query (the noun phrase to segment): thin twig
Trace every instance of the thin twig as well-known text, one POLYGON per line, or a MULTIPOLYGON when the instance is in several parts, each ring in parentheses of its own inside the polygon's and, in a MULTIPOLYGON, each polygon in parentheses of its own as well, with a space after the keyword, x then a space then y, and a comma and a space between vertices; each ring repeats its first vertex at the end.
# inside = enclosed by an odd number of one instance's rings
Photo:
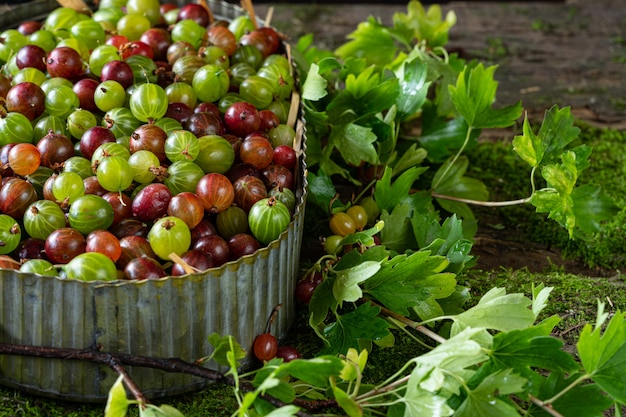
POLYGON ((555 410, 554 410, 550 404, 546 404, 542 401, 535 397, 531 394, 529 394, 529 398, 533 403, 541 408, 549 414, 555 417, 564 417, 564 416, 555 410))
POLYGON ((415 322, 380 305, 370 300, 369 302, 374 305, 381 309, 381 314, 385 316, 393 318, 398 321, 419 332, 427 336, 433 340, 439 343, 444 343, 447 339, 434 332, 426 327, 415 322))
MULTIPOLYGON (((123 369, 123 365, 152 368, 174 373, 181 373, 195 376, 234 387, 236 382, 233 377, 187 362, 178 358, 159 358, 117 353, 102 352, 96 347, 83 349, 47 347, 0 343, 0 354, 36 357, 54 359, 86 361, 106 365, 118 372, 123 369)), ((314 410, 326 407, 338 407, 335 400, 305 401, 295 398, 292 403, 297 406, 310 410, 314 410)), ((262 394, 258 396, 277 408, 285 406, 287 404, 268 394, 262 394)), ((255 387, 249 381, 239 381, 239 388, 245 392, 255 392, 255 387)), ((314 417, 310 414, 301 411, 294 414, 299 417, 314 417)), ((142 398, 144 394, 132 392, 142 398)), ((132 381, 129 377, 125 382, 132 381)), ((126 374, 123 370, 122 376, 126 374)), ((129 386, 130 391, 134 389, 129 386)))
POLYGON ((122 365, 115 357, 111 356, 108 366, 120 375, 123 376, 123 380, 124 384, 130 391, 138 402, 143 405, 149 403, 149 402, 135 382, 126 371, 126 370, 122 365))

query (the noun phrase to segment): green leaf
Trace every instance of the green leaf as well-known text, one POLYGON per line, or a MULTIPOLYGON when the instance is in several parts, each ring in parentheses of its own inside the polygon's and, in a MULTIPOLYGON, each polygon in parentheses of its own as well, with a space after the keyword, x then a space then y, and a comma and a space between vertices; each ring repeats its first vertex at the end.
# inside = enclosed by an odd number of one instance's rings
POLYGON ((150 404, 146 404, 146 408, 139 408, 139 415, 142 417, 185 417, 180 411, 173 407, 168 405, 161 405, 160 407, 150 404))
POLYGON ((464 117, 470 127, 475 128, 503 128, 513 125, 522 113, 521 102, 499 109, 493 109, 492 105, 495 101, 495 95, 498 84, 494 79, 494 74, 497 67, 491 66, 486 68, 480 63, 472 68, 467 67, 459 74, 456 85, 450 85, 449 89, 452 102, 460 115, 464 117))
POLYGON ((576 224, 576 216, 574 210, 574 202, 571 195, 572 195, 578 176, 577 160, 576 155, 573 151, 567 151, 560 156, 562 160, 561 164, 551 164, 543 166, 542 175, 546 181, 548 188, 536 191, 531 198, 530 203, 535 206, 537 212, 547 212, 549 218, 556 221, 568 230, 570 237, 574 237, 574 231, 576 224))
POLYGON ((336 356, 328 355, 320 355, 310 359, 298 359, 283 363, 278 367, 276 375, 282 378, 287 375, 317 387, 328 387, 330 378, 339 376, 344 366, 342 360, 336 356))
POLYGON ((477 416, 486 417, 519 417, 517 410, 512 404, 502 400, 501 396, 515 393, 522 392, 526 383, 526 379, 513 373, 509 368, 490 375, 485 378, 476 388, 467 392, 467 396, 461 405, 456 411, 455 416, 462 417, 473 417, 477 416))
POLYGON ((258 392, 268 394, 285 403, 291 403, 295 397, 295 391, 293 386, 286 380, 276 376, 276 370, 282 362, 282 360, 275 358, 268 362, 255 374, 253 382, 258 392))
POLYGON ((380 215, 380 219, 385 222, 385 226, 381 232, 381 243, 388 248, 397 252, 402 253, 417 246, 413 234, 410 221, 410 217, 413 211, 408 203, 403 203, 396 206, 390 214, 384 209, 380 215))
MULTIPOLYGON (((552 398, 556 395, 561 395, 555 402, 551 404, 552 408, 563 416, 574 417, 601 417, 607 414, 602 412, 606 410, 611 406, 613 402, 596 384, 572 385, 581 375, 578 373, 571 374, 565 379, 563 373, 557 372, 551 372, 548 377, 543 380, 539 388, 539 392, 536 396, 540 399, 547 399, 552 398)), ((529 415, 535 417, 549 417, 550 415, 544 410, 531 403, 529 410, 529 415)))
POLYGON ((402 121, 414 114, 422 107, 426 100, 430 82, 426 82, 427 70, 428 68, 426 64, 417 59, 415 59, 409 62, 405 62, 399 69, 396 74, 400 82, 400 93, 396 102, 398 109, 397 120, 402 121))
POLYGON ((401 403, 395 405, 387 415, 391 417, 420 416, 453 416, 454 410, 447 405, 447 398, 424 390, 416 390, 406 394, 400 399, 401 403), (399 406, 403 406, 402 410, 399 406))
POLYGON ((336 277, 333 287, 333 295, 340 305, 345 301, 350 302, 356 301, 362 297, 362 291, 358 284, 368 279, 376 273, 381 267, 380 262, 370 261, 359 263, 359 264, 351 268, 338 271, 335 271, 336 277))
POLYGON ((285 405, 265 415, 265 417, 291 417, 295 415, 301 410, 300 408, 294 405, 285 405))
POLYGON ((321 333, 321 327, 328 314, 328 310, 334 312, 338 306, 338 304, 333 295, 333 278, 327 278, 319 284, 312 296, 312 297, 309 303, 309 323, 314 330, 324 339, 323 335, 321 333))
MULTIPOLYGON (((422 121, 423 125, 421 134, 417 139, 421 145, 428 151, 428 158, 431 162, 440 163, 463 147, 469 127, 464 119, 460 117, 452 118, 442 117, 438 117, 436 113, 437 109, 433 106, 424 106, 424 111, 422 121)), ((470 149, 474 147, 480 134, 480 129, 473 129, 465 149, 470 149)))
POLYGON ((376 183, 375 187, 374 196, 378 206, 381 210, 385 210, 391 212, 401 201, 405 200, 411 189, 414 183, 417 179, 427 168, 423 167, 414 167, 405 171, 391 184, 392 174, 392 169, 386 166, 382 176, 376 183))
POLYGON ((428 154, 424 148, 417 148, 417 144, 412 144, 410 147, 403 151, 400 157, 393 165, 393 177, 411 168, 422 164, 422 163, 426 158, 428 154))
POLYGON ((542 283, 536 287, 533 282, 532 289, 532 294, 533 298, 532 311, 536 318, 539 314, 547 305, 547 300, 554 288, 552 287, 545 287, 543 283, 542 283))
POLYGON ((337 149, 346 163, 357 166, 364 162, 375 164, 378 162, 378 158, 375 147, 373 145, 377 138, 371 129, 351 123, 350 124, 332 127, 327 146, 337 149))
POLYGON ((397 48, 393 38, 390 34, 390 29, 376 20, 375 18, 371 17, 366 21, 359 23, 356 30, 349 34, 347 38, 351 40, 335 50, 335 54, 345 61, 348 57, 366 58, 369 63, 383 66, 393 61, 397 52, 397 48))
POLYGON ((504 288, 495 287, 490 290, 479 300, 478 304, 462 313, 451 317, 454 321, 451 330, 451 334, 457 334, 461 330, 467 327, 480 326, 489 329, 504 331, 504 332, 513 330, 526 328, 532 325, 535 319, 533 312, 528 307, 531 305, 532 301, 522 294, 517 293, 507 294, 504 288))
POLYGON ((610 219, 618 213, 620 209, 611 198, 602 193, 600 186, 589 184, 585 184, 581 186, 574 188, 571 194, 573 205, 573 211, 576 221, 576 228, 584 234, 591 234, 601 231, 602 227, 601 223, 610 219))
POLYGON ((603 334, 601 329, 598 325, 592 330, 592 325, 586 325, 581 332, 577 346, 581 362, 585 370, 598 385, 616 400, 622 403, 626 403, 626 367, 626 323, 625 314, 618 310, 609 322, 603 334))
POLYGON ((364 290, 389 309, 404 315, 409 315, 409 309, 420 303, 444 298, 454 293, 456 286, 455 274, 441 273, 449 262, 442 256, 430 256, 428 251, 414 253, 409 256, 403 255, 397 256, 388 262, 384 263, 382 268, 377 273, 364 283, 364 290))
POLYGON ((526 115, 523 122, 522 135, 515 136, 512 142, 514 149, 520 157, 532 167, 538 167, 542 160, 545 151, 545 147, 544 143, 540 137, 534 134, 527 115, 526 115))
POLYGON ((303 100, 317 101, 326 96, 328 93, 326 89, 327 85, 327 81, 324 77, 319 74, 319 66, 316 64, 311 64, 309 71, 303 84, 301 88, 301 96, 303 100))
POLYGON ((384 226, 384 221, 378 221, 375 225, 368 229, 350 234, 346 236, 341 240, 340 245, 349 245, 357 243, 360 243, 366 246, 373 246, 375 242, 374 241, 373 236, 379 233, 383 230, 384 226))
POLYGON ((563 342, 550 335, 554 327, 560 319, 555 315, 540 324, 524 329, 498 333, 494 336, 492 350, 489 355, 498 369, 512 368, 519 372, 533 368, 556 371, 571 372, 579 369, 579 365, 572 356, 562 350, 563 342))
POLYGON ((360 305, 354 310, 344 315, 336 315, 336 321, 328 325, 324 331, 324 336, 327 338, 329 345, 322 350, 321 354, 344 354, 351 348, 359 349, 359 339, 374 340, 386 337, 389 332, 389 323, 379 316, 380 308, 373 306, 368 303, 360 305))
POLYGON ((236 341, 232 335, 221 336, 217 333, 213 333, 208 338, 209 343, 214 347, 214 351, 211 355, 211 358, 219 364, 223 366, 229 366, 229 362, 227 354, 231 349, 237 360, 242 359, 246 357, 246 352, 236 341))
POLYGON ((570 143, 578 137, 580 129, 574 126, 574 118, 568 106, 559 110, 558 106, 554 105, 546 112, 538 134, 534 134, 526 116, 523 127, 523 135, 514 137, 513 142, 514 149, 520 156, 524 160, 534 167, 536 167, 545 162, 551 162, 557 160, 561 154, 570 143))
POLYGON ((308 183, 309 195, 306 202, 313 204, 322 209, 324 213, 330 213, 334 209, 342 206, 341 201, 336 199, 337 193, 331 178, 322 171, 320 171, 316 174, 310 171, 308 174, 308 183))
POLYGON ((123 383, 124 377, 120 375, 109 391, 105 408, 104 415, 106 417, 124 417, 127 413, 128 407, 130 403, 127 397, 126 391, 123 383))
POLYGON ((415 39, 425 42, 431 48, 447 45, 448 40, 448 35, 449 31, 456 22, 456 14, 452 11, 448 11, 444 20, 442 16, 441 6, 437 4, 432 4, 426 12, 421 2, 414 0, 408 3, 407 14, 401 13, 395 13, 393 17, 394 26, 399 30, 403 30, 412 34, 415 39))
POLYGON ((349 417, 363 417, 363 410, 356 401, 352 398, 343 390, 336 385, 333 380, 331 385, 332 391, 335 398, 342 411, 349 417))
POLYGON ((407 383, 406 396, 411 397, 425 390, 435 394, 444 388, 453 393, 460 393, 461 384, 460 380, 468 379, 476 372, 470 368, 488 359, 485 349, 490 347, 491 337, 484 328, 467 328, 448 339, 431 350, 410 360, 415 366, 407 383))

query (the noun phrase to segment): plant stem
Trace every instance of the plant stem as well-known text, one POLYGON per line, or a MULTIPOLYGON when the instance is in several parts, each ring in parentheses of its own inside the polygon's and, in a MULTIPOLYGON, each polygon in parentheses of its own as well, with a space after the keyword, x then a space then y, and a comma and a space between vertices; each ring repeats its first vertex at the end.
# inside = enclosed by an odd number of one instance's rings
POLYGON ((535 397, 531 394, 529 394, 529 398, 533 403, 541 408, 549 414, 555 417, 562 417, 564 416, 552 408, 550 404, 544 401, 542 401, 535 397))
POLYGON ((490 207, 500 207, 516 205, 523 204, 530 202, 531 197, 516 200, 502 201, 498 202, 490 201, 484 201, 468 199, 461 198, 440 194, 432 192, 432 197, 437 198, 454 201, 475 205, 490 207))
POLYGON ((429 337, 435 341, 439 343, 443 343, 447 340, 438 334, 423 326, 378 304, 370 300, 369 302, 381 309, 381 314, 388 317, 391 317, 416 330, 429 337))
POLYGON ((441 184, 452 167, 456 162, 462 153, 469 142, 471 135, 472 130, 473 130, 472 126, 469 126, 463 143, 461 147, 457 152, 444 171, 432 188, 434 191, 441 184))
POLYGON ((541 404, 545 405, 549 405, 553 403, 558 400, 561 396, 565 395, 568 391, 572 389, 590 377, 590 375, 586 374, 584 374, 558 393, 551 398, 547 400, 541 401, 541 404))
POLYGON ((386 394, 395 389, 395 388, 404 384, 409 380, 411 375, 407 375, 389 384, 362 394, 356 397, 355 400, 360 401, 368 399, 372 399, 375 398, 381 394, 386 394))

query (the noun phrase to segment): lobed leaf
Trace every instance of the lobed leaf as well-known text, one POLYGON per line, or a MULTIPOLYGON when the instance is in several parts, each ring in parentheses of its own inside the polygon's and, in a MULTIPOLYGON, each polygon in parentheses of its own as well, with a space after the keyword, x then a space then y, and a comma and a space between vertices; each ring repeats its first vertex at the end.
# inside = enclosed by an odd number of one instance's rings
POLYGON ((129 404, 130 405, 123 382, 124 378, 123 375, 120 375, 109 391, 104 412, 104 417, 122 417, 126 416, 129 404))
POLYGON ((366 261, 358 264, 351 268, 335 271, 336 276, 333 287, 333 296, 340 306, 344 301, 351 302, 359 300, 362 296, 362 291, 358 284, 373 276, 379 270, 381 266, 380 262, 372 261, 366 261))
POLYGON ((393 61, 398 49, 393 38, 390 34, 390 29, 371 16, 367 21, 359 23, 356 30, 349 34, 347 38, 351 40, 345 43, 335 50, 335 54, 339 57, 345 60, 349 57, 366 58, 370 64, 384 65, 393 61))
POLYGON ((502 331, 508 331, 526 328, 533 324, 535 317, 531 309, 527 308, 531 305, 532 301, 522 294, 506 294, 506 290, 502 288, 494 287, 483 296, 477 305, 463 312, 452 317, 453 321, 451 332, 452 335, 459 333, 462 329, 478 325, 485 328, 502 331))
POLYGON ((221 336, 217 333, 213 333, 208 338, 209 343, 214 347, 214 350, 210 357, 217 363, 223 366, 229 366, 229 361, 227 353, 232 351, 233 355, 236 360, 242 359, 246 357, 246 352, 231 335, 221 336))
POLYGON ((359 349, 359 340, 373 340, 385 338, 389 333, 389 323, 379 316, 380 308, 367 303, 358 306, 355 310, 343 315, 336 315, 336 321, 327 326, 324 330, 324 334, 329 344, 321 351, 320 355, 345 354, 351 348, 359 349))
POLYGON ((577 346, 581 362, 585 370, 598 385, 616 400, 622 403, 626 403, 626 375, 624 371, 626 367, 626 317, 624 313, 618 310, 606 326, 604 333, 599 325, 592 330, 592 325, 586 325, 581 332, 577 346))
POLYGON ((519 417, 517 410, 512 404, 502 399, 501 396, 515 393, 522 392, 526 383, 526 379, 513 373, 511 369, 506 369, 487 376, 476 388, 468 391, 467 396, 460 406, 456 411, 455 416, 462 417, 473 417, 477 416, 486 417, 519 417))
POLYGON ((456 85, 450 85, 449 90, 452 102, 458 112, 467 122, 471 128, 502 128, 510 126, 521 116, 522 111, 521 102, 499 109, 493 109, 492 106, 495 101, 495 95, 498 83, 494 80, 495 66, 485 68, 481 62, 473 68, 467 67, 458 75, 456 85))
POLYGON ((425 62, 416 59, 404 63, 396 73, 399 83, 400 90, 396 103, 398 108, 397 117, 397 121, 403 121, 418 111, 425 103, 429 87, 431 83, 426 81, 428 67, 425 62))

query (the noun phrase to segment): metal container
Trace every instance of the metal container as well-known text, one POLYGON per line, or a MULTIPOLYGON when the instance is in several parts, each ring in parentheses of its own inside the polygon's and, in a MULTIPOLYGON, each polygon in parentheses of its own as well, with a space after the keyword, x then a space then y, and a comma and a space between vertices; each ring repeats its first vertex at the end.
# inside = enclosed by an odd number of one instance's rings
MULTIPOLYGON (((191 362, 213 352, 207 338, 210 334, 231 335, 250 352, 254 338, 264 331, 267 319, 276 305, 283 304, 271 329, 278 338, 284 336, 293 320, 295 310, 293 295, 298 272, 307 188, 303 140, 298 145, 301 152, 296 178, 297 205, 290 226, 278 239, 255 253, 200 274, 141 281, 85 282, 0 269, 0 343, 84 349, 99 346, 102 351, 163 358, 176 357, 191 362)), ((0 384, 43 396, 76 401, 93 402, 104 401, 117 376, 107 367, 83 361, 0 355, 0 384)), ((210 382, 200 378, 145 368, 129 367, 127 371, 149 398, 173 395, 200 389, 210 382)), ((0 22, 5 28, 58 6, 55 1, 35 1, 19 7, 12 6, 11 13, 2 15, 0 22)), ((232 19, 244 12, 238 7, 224 2, 208 0, 208 4, 216 18, 232 19)), ((301 119, 297 127, 298 137, 302 138, 304 127, 301 119)), ((205 365, 212 369, 225 371, 212 362, 205 365)), ((243 367, 252 364, 252 356, 248 355, 243 367)))

